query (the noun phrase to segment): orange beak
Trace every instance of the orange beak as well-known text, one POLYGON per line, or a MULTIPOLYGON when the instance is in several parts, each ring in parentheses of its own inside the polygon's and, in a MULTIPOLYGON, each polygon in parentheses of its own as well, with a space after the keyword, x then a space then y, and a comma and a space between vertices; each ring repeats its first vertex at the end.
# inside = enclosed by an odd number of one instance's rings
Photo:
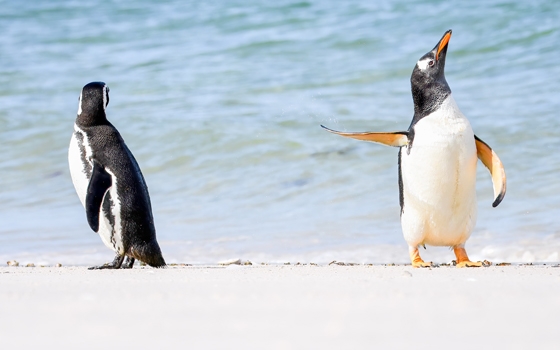
POLYGON ((449 41, 451 36, 451 30, 447 32, 441 40, 439 44, 438 49, 436 55, 436 62, 439 58, 439 55, 441 51, 445 48, 449 41))

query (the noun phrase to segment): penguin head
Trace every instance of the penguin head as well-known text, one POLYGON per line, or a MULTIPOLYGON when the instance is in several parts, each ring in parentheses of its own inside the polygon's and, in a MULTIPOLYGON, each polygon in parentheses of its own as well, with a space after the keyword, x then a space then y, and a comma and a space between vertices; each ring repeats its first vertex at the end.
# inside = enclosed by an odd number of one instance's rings
POLYGON ((94 125, 106 121, 106 117, 105 110, 109 102, 109 87, 103 82, 91 82, 83 87, 82 91, 79 98, 79 106, 77 118, 83 124, 94 125))
POLYGON ((424 109, 427 114, 435 108, 434 104, 446 97, 451 93, 451 91, 446 81, 444 72, 447 50, 452 31, 448 29, 433 49, 425 54, 418 60, 413 70, 411 77, 411 82, 413 97, 415 104, 415 111, 418 112, 417 108, 420 110, 424 109))
POLYGON ((414 83, 415 78, 419 80, 429 81, 432 80, 436 81, 441 80, 445 81, 444 70, 445 66, 445 62, 449 39, 451 38, 452 31, 448 30, 432 50, 428 52, 419 59, 413 71, 411 79, 414 83))

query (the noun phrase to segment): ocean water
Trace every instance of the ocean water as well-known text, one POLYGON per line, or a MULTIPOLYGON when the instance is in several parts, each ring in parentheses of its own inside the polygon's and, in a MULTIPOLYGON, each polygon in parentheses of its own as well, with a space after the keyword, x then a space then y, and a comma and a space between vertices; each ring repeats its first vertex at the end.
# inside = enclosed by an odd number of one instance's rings
MULTIPOLYGON (((560 1, 476 1, 460 4, 444 1, 230 1, 226 2, 146 1, 45 1, 0 1, 0 242, 0 262, 15 259, 23 263, 87 265, 111 261, 113 254, 90 229, 71 181, 66 157, 82 86, 91 81, 105 81, 112 91, 107 117, 117 127, 140 164, 150 190, 158 238, 167 262, 206 263, 235 258, 257 262, 328 262, 333 260, 362 263, 408 262, 407 247, 400 230, 397 176, 397 149, 338 137, 321 130, 320 124, 346 131, 395 131, 407 129, 413 113, 409 79, 416 60, 435 45, 446 29, 453 29, 446 65, 446 78, 463 113, 468 117, 476 134, 492 146, 504 163, 508 177, 508 193, 498 208, 492 208, 492 187, 489 174, 479 162, 477 189, 479 205, 478 224, 466 246, 471 258, 515 262, 559 262, 560 255, 560 1)), ((421 254, 428 260, 448 263, 454 256, 446 247, 430 247, 421 254)))

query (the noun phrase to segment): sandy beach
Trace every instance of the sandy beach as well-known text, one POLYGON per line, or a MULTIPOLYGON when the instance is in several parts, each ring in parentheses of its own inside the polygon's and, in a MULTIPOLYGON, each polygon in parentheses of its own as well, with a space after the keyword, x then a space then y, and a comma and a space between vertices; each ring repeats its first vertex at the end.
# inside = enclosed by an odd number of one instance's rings
POLYGON ((412 347, 418 349, 556 349, 560 338, 557 330, 560 307, 560 268, 549 265, 494 266, 474 269, 460 269, 450 266, 427 269, 415 269, 409 266, 393 266, 373 265, 343 266, 334 265, 171 266, 163 270, 137 266, 133 270, 89 271, 84 267, 0 267, 0 339, 4 349, 98 349, 102 347, 217 349, 383 349, 412 347))

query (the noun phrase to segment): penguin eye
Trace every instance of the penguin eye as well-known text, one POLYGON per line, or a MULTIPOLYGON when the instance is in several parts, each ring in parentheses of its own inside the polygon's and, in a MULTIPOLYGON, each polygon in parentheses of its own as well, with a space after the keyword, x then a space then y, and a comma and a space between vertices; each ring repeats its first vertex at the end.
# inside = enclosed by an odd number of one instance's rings
POLYGON ((430 60, 428 63, 429 66, 432 67, 433 67, 435 62, 433 61, 435 60, 430 60))

